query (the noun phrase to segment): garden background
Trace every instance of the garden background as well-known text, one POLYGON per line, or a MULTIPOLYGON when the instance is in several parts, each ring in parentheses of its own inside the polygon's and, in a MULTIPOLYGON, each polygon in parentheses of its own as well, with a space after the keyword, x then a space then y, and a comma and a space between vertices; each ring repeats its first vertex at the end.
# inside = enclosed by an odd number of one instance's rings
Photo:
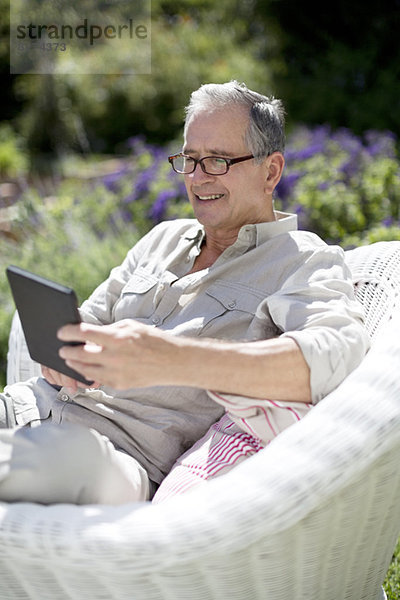
MULTIPOLYGON (((82 301, 136 241, 158 220, 191 215, 181 178, 172 172, 165 156, 181 147, 183 111, 192 90, 206 82, 222 82, 234 78, 261 92, 283 98, 287 112, 287 145, 285 174, 276 192, 275 206, 298 213, 300 227, 313 230, 329 242, 348 247, 380 240, 400 239, 400 175, 399 152, 400 120, 400 0, 360 0, 326 3, 317 10, 314 2, 287 0, 152 0, 152 75, 9 75, 9 2, 0 0, 0 71, 2 82, 0 127, 0 387, 5 380, 8 331, 14 307, 3 270, 10 262, 74 287, 82 301)), ((385 584, 389 600, 400 599, 399 545, 385 584)))

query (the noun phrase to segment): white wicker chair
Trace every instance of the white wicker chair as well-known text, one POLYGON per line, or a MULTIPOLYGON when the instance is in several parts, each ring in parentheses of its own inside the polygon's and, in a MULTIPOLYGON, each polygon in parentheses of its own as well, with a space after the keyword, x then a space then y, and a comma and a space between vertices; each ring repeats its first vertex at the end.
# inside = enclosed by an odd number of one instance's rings
MULTIPOLYGON (((373 338, 372 348, 360 367, 301 421, 280 434, 268 447, 229 473, 188 494, 157 505, 148 503, 128 504, 121 507, 17 504, 0 504, 0 599, 76 600, 188 600, 226 599, 233 600, 377 600, 384 597, 381 586, 400 530, 400 397, 400 313, 397 309, 400 283, 400 241, 359 248, 348 253, 348 261, 354 274, 358 297, 365 303, 367 324, 373 338)), ((13 365, 18 364, 10 347, 10 381, 18 377, 13 365)))

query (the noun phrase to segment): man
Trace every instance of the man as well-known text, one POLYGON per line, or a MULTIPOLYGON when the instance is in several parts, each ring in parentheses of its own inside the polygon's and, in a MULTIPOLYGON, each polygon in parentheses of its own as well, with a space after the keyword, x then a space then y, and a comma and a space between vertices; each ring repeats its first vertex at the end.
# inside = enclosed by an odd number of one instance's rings
POLYGON ((313 234, 296 231, 296 217, 275 212, 272 196, 284 168, 284 116, 280 101, 264 97, 235 82, 203 86, 193 94, 187 111, 182 152, 169 158, 174 169, 184 175, 188 197, 197 220, 179 220, 160 224, 144 237, 81 307, 84 324, 62 328, 60 339, 86 342, 83 346, 65 346, 60 352, 69 365, 97 384, 90 390, 80 389, 75 381, 43 367, 44 378, 7 387, 3 396, 3 423, 31 426, 0 430, 0 499, 48 502, 114 503, 150 499, 176 459, 209 429, 223 414, 223 405, 234 404, 232 414, 246 407, 246 397, 262 411, 264 399, 308 404, 317 402, 338 385, 347 374, 358 365, 369 345, 340 248, 328 246, 313 234))

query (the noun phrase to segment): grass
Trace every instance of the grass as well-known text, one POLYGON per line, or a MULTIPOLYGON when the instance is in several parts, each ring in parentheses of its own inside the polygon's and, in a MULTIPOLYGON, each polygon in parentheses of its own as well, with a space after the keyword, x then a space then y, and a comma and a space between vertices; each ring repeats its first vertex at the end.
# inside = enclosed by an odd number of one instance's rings
POLYGON ((384 584, 384 588, 387 594, 388 600, 400 600, 400 538, 399 538, 394 554, 393 559, 385 578, 384 584))

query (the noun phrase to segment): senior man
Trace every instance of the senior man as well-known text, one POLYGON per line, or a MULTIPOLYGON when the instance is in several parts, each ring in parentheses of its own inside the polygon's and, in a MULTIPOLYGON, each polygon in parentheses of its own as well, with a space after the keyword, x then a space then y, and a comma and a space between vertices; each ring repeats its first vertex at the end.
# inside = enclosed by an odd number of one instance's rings
POLYGON ((296 230, 296 216, 275 212, 272 195, 284 168, 284 112, 281 102, 251 91, 241 83, 204 85, 192 94, 186 115, 183 149, 168 159, 175 171, 183 175, 195 218, 161 223, 142 238, 81 307, 84 324, 64 327, 59 334, 63 341, 83 341, 83 346, 64 346, 60 352, 70 366, 97 383, 89 389, 56 372, 43 367, 43 377, 7 387, 2 397, 3 428, 0 432, 0 499, 44 502, 111 503, 150 499, 178 457, 190 448, 230 408, 237 428, 249 407, 265 413, 265 402, 292 402, 305 407, 322 399, 361 361, 369 344, 341 248, 326 245, 314 234, 296 230))

